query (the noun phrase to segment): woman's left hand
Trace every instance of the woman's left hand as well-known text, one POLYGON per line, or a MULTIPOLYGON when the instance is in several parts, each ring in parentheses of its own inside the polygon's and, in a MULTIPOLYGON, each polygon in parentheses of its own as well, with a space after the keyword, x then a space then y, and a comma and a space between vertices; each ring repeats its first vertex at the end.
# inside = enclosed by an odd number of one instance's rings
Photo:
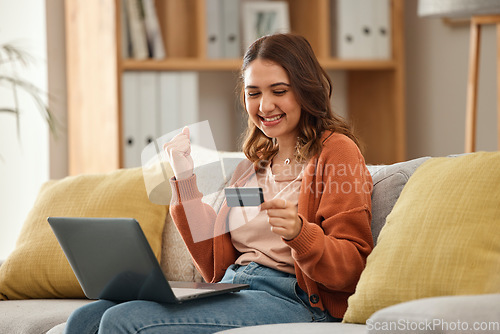
POLYGON ((276 198, 272 200, 263 202, 260 210, 267 210, 268 217, 268 221, 271 226, 271 231, 287 240, 291 240, 298 236, 302 227, 302 220, 299 218, 297 206, 283 199, 276 198))

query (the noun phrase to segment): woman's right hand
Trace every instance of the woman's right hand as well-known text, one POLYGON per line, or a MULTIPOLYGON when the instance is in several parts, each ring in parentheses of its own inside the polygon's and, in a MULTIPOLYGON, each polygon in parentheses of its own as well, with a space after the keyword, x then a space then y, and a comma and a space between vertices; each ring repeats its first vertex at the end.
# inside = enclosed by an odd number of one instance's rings
POLYGON ((170 141, 164 145, 164 150, 167 155, 175 176, 177 180, 187 179, 193 175, 194 164, 191 155, 191 148, 189 136, 189 127, 184 127, 181 133, 177 135, 170 141))

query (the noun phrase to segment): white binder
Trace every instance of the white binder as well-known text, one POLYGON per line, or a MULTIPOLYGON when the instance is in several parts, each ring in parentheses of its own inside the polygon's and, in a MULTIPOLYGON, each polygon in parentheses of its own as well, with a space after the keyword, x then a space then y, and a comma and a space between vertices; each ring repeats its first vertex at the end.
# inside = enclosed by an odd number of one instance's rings
POLYGON ((343 59, 353 59, 360 58, 360 27, 359 0, 337 0, 337 31, 338 35, 337 42, 337 57, 343 59))
POLYGON ((199 121, 199 81, 197 72, 160 72, 159 77, 158 91, 159 97, 159 117, 159 132, 158 136, 162 136, 185 126, 199 121))
POLYGON ((222 13, 221 0, 206 0, 206 30, 207 58, 214 59, 222 58, 223 52, 223 46, 222 42, 223 38, 222 33, 222 13))
POLYGON ((179 72, 179 85, 180 89, 179 96, 179 107, 181 118, 181 127, 189 124, 195 123, 199 121, 199 103, 198 99, 199 93, 199 87, 198 72, 179 72))
POLYGON ((159 114, 160 132, 159 136, 162 136, 182 127, 181 118, 181 113, 179 99, 179 91, 180 87, 179 78, 180 77, 179 72, 171 72, 163 71, 159 73, 159 83, 158 87, 159 99, 159 114))
POLYGON ((139 87, 138 91, 140 107, 138 111, 137 111, 139 127, 139 148, 141 152, 143 148, 156 139, 159 133, 159 124, 158 117, 159 113, 158 102, 158 85, 157 81, 158 77, 156 72, 150 71, 141 71, 139 74, 139 87))
POLYGON ((390 4, 390 0, 373 0, 376 4, 374 11, 374 58, 379 59, 392 59, 391 41, 392 29, 391 30, 390 4))
POLYGON ((222 0, 222 6, 223 24, 222 31, 223 43, 222 41, 223 49, 223 58, 241 58, 241 43, 239 22, 240 4, 240 0, 222 0))
POLYGON ((358 23, 356 27, 359 38, 357 42, 358 42, 358 53, 355 58, 369 59, 373 59, 375 54, 375 18, 374 11, 377 4, 377 0, 352 0, 358 2, 358 23))
POLYGON ((138 120, 138 112, 140 108, 140 105, 137 92, 139 88, 138 72, 127 71, 122 74, 122 127, 123 163, 124 167, 128 168, 140 166, 141 162, 141 149, 139 143, 139 136, 140 130, 138 120))
POLYGON ((390 0, 337 0, 337 14, 336 19, 338 32, 337 43, 337 54, 339 58, 346 59, 389 59, 391 54, 390 43, 391 30, 390 25, 390 0))

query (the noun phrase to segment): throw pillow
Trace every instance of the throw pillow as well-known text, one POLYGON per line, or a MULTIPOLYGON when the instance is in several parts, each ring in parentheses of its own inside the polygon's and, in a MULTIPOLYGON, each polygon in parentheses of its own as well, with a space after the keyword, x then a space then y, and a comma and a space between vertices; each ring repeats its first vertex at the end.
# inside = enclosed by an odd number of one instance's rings
POLYGON ((376 245, 379 234, 386 222, 386 218, 393 208, 402 190, 408 181, 410 177, 419 166, 430 157, 423 157, 407 161, 386 166, 367 166, 371 174, 373 182, 372 201, 372 218, 371 227, 374 244, 376 245))
POLYGON ((500 152, 488 153, 483 152, 454 158, 433 158, 423 163, 411 177, 400 196, 379 236, 378 243, 368 258, 366 267, 361 276, 355 292, 348 300, 348 308, 344 318, 344 322, 363 323, 376 311, 391 305, 411 300, 428 297, 450 295, 483 294, 500 292, 500 192, 500 152))
POLYGON ((48 216, 99 217, 134 217, 140 224, 156 256, 160 260, 162 234, 168 206, 157 205, 150 202, 146 193, 141 167, 133 169, 123 169, 104 174, 84 175, 74 176, 55 181, 48 181, 42 186, 34 205, 29 213, 18 238, 15 249, 0 268, 0 300, 39 298, 84 298, 84 294, 60 246, 47 221, 48 216))

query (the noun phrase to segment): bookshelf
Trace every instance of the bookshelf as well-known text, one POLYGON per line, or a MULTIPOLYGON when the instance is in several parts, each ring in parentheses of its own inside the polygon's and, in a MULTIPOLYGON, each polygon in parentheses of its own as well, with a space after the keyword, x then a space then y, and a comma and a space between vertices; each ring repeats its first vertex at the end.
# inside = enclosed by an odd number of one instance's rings
MULTIPOLYGON (((205 38, 205 0, 156 0, 156 7, 168 57, 163 60, 143 60, 121 59, 121 0, 65 0, 65 13, 67 53, 69 174, 76 174, 108 171, 122 167, 121 77, 124 71, 184 71, 237 72, 241 64, 241 59, 207 59, 205 38)), ((305 36, 310 42, 323 67, 328 70, 346 71, 348 114, 364 146, 364 153, 367 163, 391 163, 404 160, 406 156, 405 134, 404 59, 404 0, 391 0, 392 56, 390 60, 350 60, 338 59, 331 56, 331 0, 288 0, 292 32, 305 36)), ((222 98, 233 99, 235 95, 222 98)))

